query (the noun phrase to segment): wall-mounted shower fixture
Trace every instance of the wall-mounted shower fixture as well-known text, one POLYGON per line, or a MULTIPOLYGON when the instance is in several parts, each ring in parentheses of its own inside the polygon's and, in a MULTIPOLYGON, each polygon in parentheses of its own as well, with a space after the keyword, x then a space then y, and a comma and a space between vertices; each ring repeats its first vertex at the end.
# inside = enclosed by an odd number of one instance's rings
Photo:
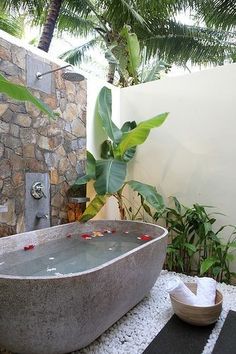
POLYGON ((27 55, 26 60, 26 82, 28 87, 50 94, 55 93, 55 81, 52 75, 49 74, 62 70, 62 79, 74 82, 78 82, 84 80, 84 76, 75 71, 71 64, 65 65, 56 69, 52 69, 52 63, 50 64, 38 59, 31 55, 27 55))
POLYGON ((39 72, 36 73, 36 77, 39 81, 44 76, 63 69, 67 69, 61 75, 63 79, 70 81, 77 82, 82 81, 84 80, 84 76, 74 71, 72 65, 68 64, 68 65, 52 70, 47 71, 43 73, 39 72))
POLYGON ((50 182, 48 173, 40 173, 26 172, 25 189, 25 211, 24 209, 25 217, 25 231, 30 231, 43 228, 50 227, 50 182))
POLYGON ((31 191, 31 195, 36 199, 41 199, 42 197, 47 198, 46 194, 45 193, 45 188, 42 182, 38 181, 32 184, 31 191))

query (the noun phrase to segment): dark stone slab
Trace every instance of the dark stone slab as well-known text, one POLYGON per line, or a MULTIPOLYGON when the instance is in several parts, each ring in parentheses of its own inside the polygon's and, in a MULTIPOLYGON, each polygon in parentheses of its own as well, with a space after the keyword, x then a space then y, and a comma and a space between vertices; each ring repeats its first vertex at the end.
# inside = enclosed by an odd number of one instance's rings
POLYGON ((181 320, 174 314, 171 318, 150 344, 142 354, 181 354, 185 353, 192 354, 201 354, 203 350, 208 338, 212 331, 214 324, 209 326, 204 327, 194 326, 186 323, 181 320))
POLYGON ((223 326, 212 353, 213 354, 231 354, 236 353, 236 338, 235 334, 236 326, 236 312, 231 310, 230 310, 226 318, 223 326))

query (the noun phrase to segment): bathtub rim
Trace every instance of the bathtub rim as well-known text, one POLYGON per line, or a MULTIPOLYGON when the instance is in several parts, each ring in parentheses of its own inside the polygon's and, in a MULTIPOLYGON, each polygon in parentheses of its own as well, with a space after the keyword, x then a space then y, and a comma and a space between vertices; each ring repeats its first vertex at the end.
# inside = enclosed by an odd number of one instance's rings
MULTIPOLYGON (((91 220, 92 223, 104 221, 105 222, 125 222, 130 223, 143 224, 157 227, 163 231, 163 234, 133 249, 98 266, 80 272, 57 275, 37 276, 20 276, 12 275, 0 274, 0 279, 11 280, 49 280, 56 280, 68 278, 72 278, 92 273, 97 271, 116 262, 133 253, 135 253, 141 249, 158 241, 168 236, 168 230, 160 225, 149 223, 141 221, 129 220, 114 220, 110 219, 108 220, 91 220)), ((4 239, 9 238, 20 235, 20 234, 16 234, 4 237, 4 239)), ((56 228, 65 225, 69 224, 64 224, 55 226, 56 228)), ((44 228, 43 230, 51 229, 54 227, 44 228)), ((34 232, 38 230, 28 231, 27 233, 34 232)), ((85 224, 84 222, 80 224, 85 224)), ((1 239, 0 242, 1 244, 1 239)), ((5 252, 8 253, 10 252, 5 252)))

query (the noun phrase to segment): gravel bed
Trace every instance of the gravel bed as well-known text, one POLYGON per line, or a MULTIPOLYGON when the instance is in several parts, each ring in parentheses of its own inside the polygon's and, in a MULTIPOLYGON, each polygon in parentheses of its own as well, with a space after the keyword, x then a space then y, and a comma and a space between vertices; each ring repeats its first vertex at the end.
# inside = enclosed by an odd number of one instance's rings
MULTIPOLYGON (((165 289, 168 282, 173 276, 178 275, 184 281, 193 282, 195 277, 186 276, 182 274, 177 274, 172 272, 162 271, 149 295, 105 332, 100 337, 87 347, 70 354, 141 354, 167 322, 173 314, 169 296, 165 289)), ((217 286, 218 290, 222 292, 223 296, 223 309, 220 317, 210 336, 202 354, 208 354, 212 353, 213 348, 222 327, 227 314, 230 309, 236 311, 236 286, 227 285, 220 282, 217 286)), ((0 353, 11 354, 11 353, 0 349, 0 353)))
MULTIPOLYGON (((178 275, 183 281, 187 282, 195 281, 193 277, 166 271, 162 271, 149 295, 111 327, 107 331, 91 344, 85 348, 72 353, 75 354, 141 354, 158 333, 169 320, 173 313, 169 296, 165 289, 168 282, 173 276, 178 275)), ((210 336, 202 354, 210 354, 212 351, 227 314, 230 309, 236 311, 236 286, 227 285, 223 283, 219 283, 216 288, 223 293, 223 309, 220 317, 210 336)))

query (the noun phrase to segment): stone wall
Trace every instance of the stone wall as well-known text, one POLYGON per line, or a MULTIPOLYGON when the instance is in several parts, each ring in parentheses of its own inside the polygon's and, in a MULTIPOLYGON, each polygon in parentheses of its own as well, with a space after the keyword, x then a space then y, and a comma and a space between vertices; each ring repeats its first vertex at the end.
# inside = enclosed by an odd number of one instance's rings
MULTIPOLYGON (((24 220, 25 172, 48 172, 50 177, 51 191, 51 224, 56 225, 67 221, 68 190, 78 176, 84 173, 86 153, 86 80, 76 83, 63 80, 60 71, 51 74, 51 83, 52 89, 50 94, 34 89, 30 89, 33 94, 44 102, 60 115, 56 120, 51 120, 32 105, 10 99, 4 95, 0 95, 0 204, 8 204, 8 213, 0 213, 0 236, 8 235, 25 231, 24 220)), ((29 56, 51 65, 52 70, 59 66, 43 56, 32 52, 0 37, 0 72, 12 82, 26 85, 27 63, 29 56)))

